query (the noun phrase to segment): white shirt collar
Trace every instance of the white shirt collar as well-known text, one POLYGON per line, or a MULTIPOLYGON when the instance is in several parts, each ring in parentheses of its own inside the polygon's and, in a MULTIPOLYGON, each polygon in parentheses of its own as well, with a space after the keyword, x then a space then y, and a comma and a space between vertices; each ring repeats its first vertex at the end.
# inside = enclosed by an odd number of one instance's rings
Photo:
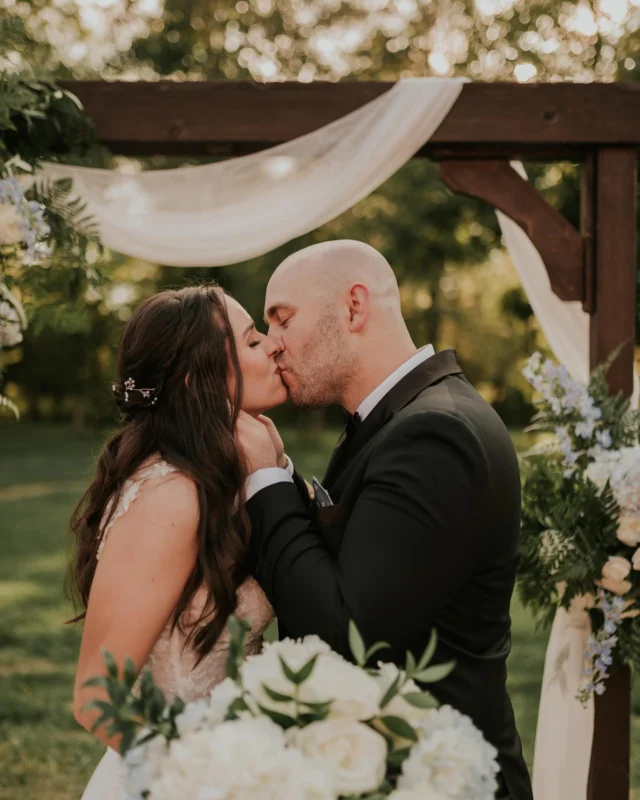
POLYGON ((375 389, 365 398, 357 409, 357 413, 362 421, 368 416, 375 407, 394 386, 404 377, 416 367, 432 356, 435 352, 432 345, 428 345, 420 349, 420 350, 392 373, 375 389))

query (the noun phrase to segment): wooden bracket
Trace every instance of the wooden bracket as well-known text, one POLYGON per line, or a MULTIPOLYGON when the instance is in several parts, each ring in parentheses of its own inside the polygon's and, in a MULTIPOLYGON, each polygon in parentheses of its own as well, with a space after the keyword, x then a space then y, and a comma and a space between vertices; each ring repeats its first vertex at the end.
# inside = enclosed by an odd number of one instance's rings
POLYGON ((470 160, 447 160, 440 162, 441 177, 449 189, 455 193, 483 200, 500 210, 518 224, 527 234, 538 251, 546 267, 553 292, 563 301, 584 301, 584 244, 581 235, 563 215, 549 204, 539 192, 513 169, 507 160, 470 160))

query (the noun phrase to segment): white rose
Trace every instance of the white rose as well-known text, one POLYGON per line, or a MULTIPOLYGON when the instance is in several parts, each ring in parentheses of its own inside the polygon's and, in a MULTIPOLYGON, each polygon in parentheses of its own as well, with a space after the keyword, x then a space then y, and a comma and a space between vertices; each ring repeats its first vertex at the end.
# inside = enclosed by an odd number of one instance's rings
POLYGON ((205 729, 187 734, 184 738, 172 741, 158 777, 151 786, 151 800, 166 800, 210 796, 220 800, 274 800, 281 797, 294 797, 303 800, 336 800, 328 778, 320 767, 297 751, 286 747, 283 730, 266 717, 248 718, 224 722, 212 730, 205 729))
POLYGON ((294 713, 293 703, 280 703, 269 698, 264 689, 264 685, 277 693, 291 696, 294 687, 284 674, 279 658, 280 655, 292 670, 299 671, 312 657, 317 655, 317 660, 310 676, 299 688, 299 700, 313 703, 333 701, 330 712, 330 718, 345 718, 359 721, 370 719, 378 714, 379 689, 376 679, 330 650, 329 646, 316 637, 308 637, 302 641, 284 640, 266 647, 262 653, 248 658, 241 668, 244 688, 260 705, 290 715, 294 713))
POLYGON ((24 235, 22 229, 22 219, 16 208, 12 205, 8 204, 0 204, 0 246, 5 245, 14 245, 23 241, 24 235))
POLYGON ((640 544, 640 520, 636 514, 631 515, 621 515, 618 528, 617 537, 621 542, 631 547, 640 544))
POLYGON ((603 568, 602 573, 603 578, 615 581, 624 581, 629 575, 631 571, 631 564, 626 558, 618 556, 613 556, 608 559, 603 568))
POLYGON ((640 571, 640 546, 635 552, 632 558, 632 565, 634 570, 639 571, 640 571))
POLYGON ((290 740, 306 756, 321 764, 323 768, 331 777, 334 792, 339 795, 351 795, 375 791, 384 780, 386 769, 387 746, 383 737, 365 724, 345 719, 332 719, 312 723, 305 727, 292 732, 290 740))

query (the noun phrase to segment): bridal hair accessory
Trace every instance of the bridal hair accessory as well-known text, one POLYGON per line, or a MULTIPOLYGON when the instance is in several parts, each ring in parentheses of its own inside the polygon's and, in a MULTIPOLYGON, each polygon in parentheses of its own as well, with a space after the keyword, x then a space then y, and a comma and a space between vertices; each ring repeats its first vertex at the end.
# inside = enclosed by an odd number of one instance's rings
MULTIPOLYGON (((157 394, 158 390, 155 388, 137 388, 134 378, 129 377, 124 382, 124 402, 127 403, 131 400, 131 393, 136 392, 145 400, 150 400, 147 406, 154 406, 157 402, 157 394)), ((112 390, 117 397, 118 391, 122 391, 121 385, 113 383, 112 390)))

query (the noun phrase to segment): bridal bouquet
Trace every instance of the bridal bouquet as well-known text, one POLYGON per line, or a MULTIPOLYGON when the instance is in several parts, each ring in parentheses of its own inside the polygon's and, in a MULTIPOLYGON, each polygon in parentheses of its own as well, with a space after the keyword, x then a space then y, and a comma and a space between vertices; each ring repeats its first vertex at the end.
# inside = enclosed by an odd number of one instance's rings
POLYGON ((95 726, 108 723, 110 734, 121 733, 128 800, 184 800, 207 797, 222 800, 326 800, 366 798, 370 800, 492 800, 496 786, 496 752, 469 719, 447 705, 437 708, 433 697, 419 689, 416 681, 429 684, 448 675, 453 664, 429 666, 436 644, 435 633, 419 664, 408 654, 404 670, 385 663, 372 670, 364 667, 373 654, 387 645, 379 644, 367 651, 354 625, 350 629, 350 640, 356 664, 348 662, 315 636, 266 644, 261 654, 244 658, 244 640, 249 626, 232 616, 229 625, 231 637, 226 678, 208 697, 185 705, 178 698, 169 706, 146 669, 137 684, 133 664, 128 660, 121 680, 115 662, 107 655, 108 677, 95 679, 89 684, 107 687, 111 702, 93 701, 103 713, 95 726))
POLYGON ((550 622, 557 608, 589 613, 592 631, 584 657, 583 679, 578 697, 584 704, 593 693, 603 694, 611 666, 618 662, 640 667, 640 607, 640 419, 640 412, 632 410, 628 399, 610 396, 605 378, 609 363, 594 371, 587 387, 571 378, 566 369, 533 354, 523 373, 538 393, 538 411, 529 429, 552 433, 551 440, 532 449, 524 456, 523 511, 523 553, 519 584, 521 598, 543 622, 550 622))

